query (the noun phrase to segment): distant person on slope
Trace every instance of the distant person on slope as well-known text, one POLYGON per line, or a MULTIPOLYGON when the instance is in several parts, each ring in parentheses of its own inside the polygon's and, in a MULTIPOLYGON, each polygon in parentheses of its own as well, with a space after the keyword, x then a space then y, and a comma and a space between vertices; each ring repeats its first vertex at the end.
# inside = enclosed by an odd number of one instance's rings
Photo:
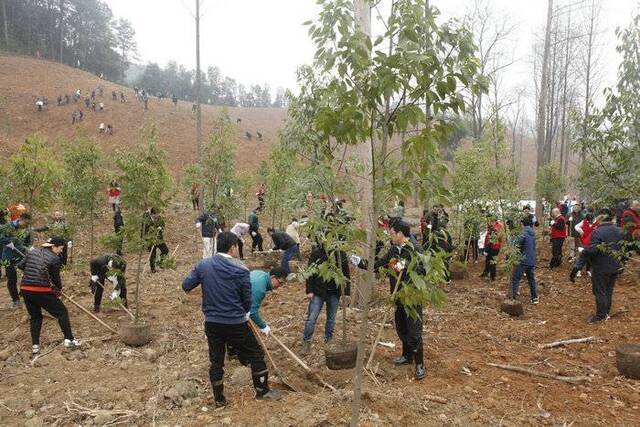
POLYGON ((238 245, 240 260, 244 260, 243 250, 244 242, 243 240, 245 235, 249 234, 249 228, 250 228, 249 224, 240 222, 235 224, 230 231, 238 237, 238 245))
POLYGON ((203 252, 202 259, 213 256, 214 243, 214 239, 217 233, 222 231, 221 229, 217 215, 212 208, 204 211, 196 220, 196 228, 200 229, 203 245, 203 252))
POLYGON ((248 223, 250 227, 249 231, 252 239, 252 243, 251 252, 255 252, 256 248, 261 252, 263 251, 263 238, 259 230, 259 220, 257 214, 256 209, 251 211, 251 212, 248 218, 248 223))
POLYGON ((286 232, 276 231, 272 228, 268 228, 267 230, 273 242, 273 250, 280 250, 284 251, 281 260, 281 267, 287 276, 291 273, 289 261, 299 253, 299 248, 295 241, 286 232))
POLYGON ((156 273, 156 264, 157 250, 160 250, 160 260, 163 261, 169 253, 169 249, 164 240, 163 232, 165 227, 164 219, 156 212, 155 208, 150 208, 145 213, 143 217, 143 224, 142 237, 147 240, 148 249, 150 252, 149 260, 151 272, 156 273))

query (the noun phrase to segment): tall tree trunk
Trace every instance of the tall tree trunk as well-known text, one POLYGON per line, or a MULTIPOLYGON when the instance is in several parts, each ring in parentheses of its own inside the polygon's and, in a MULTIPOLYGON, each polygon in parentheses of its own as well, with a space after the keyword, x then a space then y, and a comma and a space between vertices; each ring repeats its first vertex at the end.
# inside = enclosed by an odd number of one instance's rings
MULTIPOLYGON (((553 0, 548 0, 548 6, 546 27, 544 48, 542 65, 537 117, 537 134, 536 138, 537 150, 536 172, 545 164, 544 152, 545 138, 545 129, 546 111, 547 97, 548 75, 548 63, 553 11, 553 0)), ((541 196, 536 194, 536 213, 540 218, 541 200, 541 196)))
POLYGON ((59 26, 60 33, 59 44, 59 61, 63 64, 64 52, 64 12, 65 0, 60 0, 59 9, 60 9, 59 26))
POLYGON ((137 264, 136 276, 135 299, 135 322, 138 323, 139 319, 139 295, 141 275, 142 265, 142 252, 144 251, 140 250, 138 255, 137 264))
POLYGON ((564 176, 567 173, 564 166, 566 157, 565 152, 567 144, 566 137, 566 120, 567 98, 567 89, 568 71, 570 58, 569 55, 570 41, 571 19, 569 14, 567 26, 567 30, 565 52, 565 58, 563 74, 563 83, 562 106, 562 119, 561 117, 562 125, 561 136, 560 159, 560 174, 564 176))
POLYGON ((3 17, 3 27, 4 45, 7 50, 9 47, 8 24, 8 19, 6 9, 6 1, 8 0, 0 0, 0 4, 3 17))
MULTIPOLYGON (((594 0, 591 1, 591 11, 587 47, 587 57, 585 89, 584 123, 582 128, 585 136, 587 132, 586 126, 587 121, 586 119, 589 114, 591 98, 591 84, 592 60, 593 50, 596 13, 595 9, 596 5, 594 0)), ((585 161, 585 153, 582 149, 580 156, 581 163, 585 161)))
POLYGON ((200 6, 201 0, 196 0, 196 12, 195 16, 196 26, 196 101, 196 118, 197 154, 198 162, 202 162, 203 150, 202 119, 201 112, 201 76, 200 53, 200 6))

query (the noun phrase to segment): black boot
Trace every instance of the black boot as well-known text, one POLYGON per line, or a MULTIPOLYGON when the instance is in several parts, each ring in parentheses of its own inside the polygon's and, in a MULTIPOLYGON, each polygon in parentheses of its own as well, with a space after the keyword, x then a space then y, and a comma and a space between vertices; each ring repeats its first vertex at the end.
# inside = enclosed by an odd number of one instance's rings
POLYGON ((571 271, 569 276, 569 280, 573 283, 575 283, 575 281, 577 274, 580 270, 580 269, 574 267, 571 271))
POLYGON ((224 385, 222 384, 217 384, 219 385, 214 385, 212 386, 214 395, 214 399, 216 408, 220 408, 226 406, 227 403, 225 397, 223 393, 224 389, 224 385))
POLYGON ((252 377, 254 386, 256 393, 256 399, 261 400, 271 400, 276 401, 280 399, 281 397, 280 393, 274 390, 270 390, 268 386, 268 372, 263 373, 252 377))

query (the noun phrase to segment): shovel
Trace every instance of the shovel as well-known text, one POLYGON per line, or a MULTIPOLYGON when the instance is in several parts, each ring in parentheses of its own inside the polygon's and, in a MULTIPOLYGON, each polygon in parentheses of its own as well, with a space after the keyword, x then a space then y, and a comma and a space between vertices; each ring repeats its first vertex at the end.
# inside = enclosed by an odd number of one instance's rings
POLYGON ((251 320, 248 323, 254 335, 266 354, 268 359, 272 366, 277 377, 281 380, 282 384, 292 391, 295 392, 299 391, 289 384, 284 376, 278 368, 273 359, 268 349, 259 334, 259 332, 256 327, 251 320))

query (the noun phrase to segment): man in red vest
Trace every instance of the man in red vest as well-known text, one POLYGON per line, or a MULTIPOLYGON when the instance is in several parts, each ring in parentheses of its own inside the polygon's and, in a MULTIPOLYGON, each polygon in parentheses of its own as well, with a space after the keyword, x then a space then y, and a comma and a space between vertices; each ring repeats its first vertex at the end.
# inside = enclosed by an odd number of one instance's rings
POLYGON ((621 218, 621 222, 623 231, 623 235, 627 241, 636 241, 640 240, 640 201, 634 200, 631 204, 629 208, 624 211, 621 218))
POLYGON ((565 239, 567 236, 567 222, 564 216, 562 216, 558 208, 554 208, 551 212, 552 219, 550 222, 550 232, 552 248, 552 257, 549 266, 552 269, 561 265, 562 259, 562 250, 565 239))

